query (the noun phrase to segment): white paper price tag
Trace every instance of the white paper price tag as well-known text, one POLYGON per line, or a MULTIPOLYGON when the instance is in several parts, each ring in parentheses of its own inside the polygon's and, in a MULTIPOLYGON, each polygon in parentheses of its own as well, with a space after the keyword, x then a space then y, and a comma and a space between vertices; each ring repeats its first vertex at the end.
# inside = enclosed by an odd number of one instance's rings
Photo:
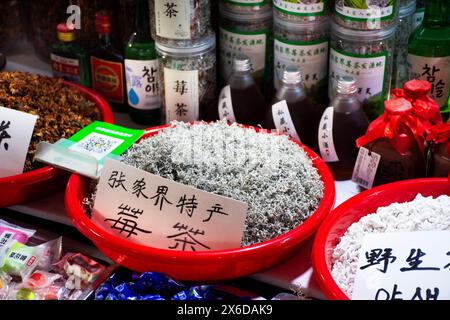
POLYGON ((322 116, 319 127, 318 136, 319 145, 320 151, 322 157, 325 162, 337 162, 339 161, 334 144, 333 131, 334 107, 328 107, 322 116))
POLYGON ((28 150, 34 129, 38 116, 33 115, 11 109, 0 107, 0 178, 7 177, 23 173, 24 166, 28 150))
POLYGON ((99 183, 92 219, 94 223, 108 231, 134 242, 158 248, 184 251, 220 250, 240 247, 242 238, 248 205, 242 202, 196 189, 149 173, 135 168, 115 160, 107 159, 99 183))
POLYGON ((358 300, 450 300, 450 231, 428 231, 424 232, 378 233, 367 235, 364 239, 359 254, 359 259, 352 299, 358 300))
POLYGON ((226 119, 228 122, 232 123, 236 122, 236 120, 233 107, 231 93, 231 89, 229 85, 226 85, 222 90, 219 98, 218 107, 218 111, 220 120, 226 119))
POLYGON ((301 142, 299 135, 296 130, 295 126, 291 117, 288 106, 286 100, 283 100, 279 102, 272 105, 272 115, 275 126, 278 132, 289 135, 293 139, 297 141, 301 142))
POLYGON ((375 178, 379 163, 381 159, 380 155, 374 152, 369 151, 367 148, 361 147, 356 161, 352 178, 352 181, 363 187, 368 189, 372 188, 375 178))

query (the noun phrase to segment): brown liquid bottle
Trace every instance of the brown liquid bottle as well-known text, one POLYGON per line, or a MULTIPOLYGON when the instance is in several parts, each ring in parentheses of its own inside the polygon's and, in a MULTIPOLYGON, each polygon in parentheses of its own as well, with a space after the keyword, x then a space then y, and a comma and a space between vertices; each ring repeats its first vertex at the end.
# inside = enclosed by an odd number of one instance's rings
POLYGON ((346 180, 351 179, 356 159, 358 155, 358 149, 356 146, 356 139, 364 135, 369 125, 368 120, 357 97, 357 92, 356 79, 349 76, 338 77, 335 96, 331 102, 330 106, 324 112, 319 126, 318 135, 320 154, 331 170, 336 180, 346 180))
POLYGON ((262 125, 266 109, 266 105, 264 97, 254 80, 251 74, 252 68, 250 58, 244 55, 237 55, 233 61, 233 70, 228 80, 228 85, 223 88, 219 97, 218 110, 218 119, 226 119, 231 123, 236 122, 242 124, 254 126, 262 125))
POLYGON ((428 151, 428 155, 427 176, 432 177, 448 177, 450 174, 450 122, 445 124, 441 124, 432 128, 431 131, 427 137, 427 139, 429 146, 428 151))
POLYGON ((277 129, 277 131, 290 135, 294 139, 300 141, 318 154, 317 130, 323 110, 319 110, 308 98, 302 84, 302 79, 301 72, 299 67, 293 67, 289 66, 284 71, 280 86, 273 100, 273 106, 266 112, 265 127, 268 129, 277 129))
POLYGON ((422 178, 426 175, 425 157, 422 148, 424 142, 418 142, 421 138, 414 135, 413 131, 414 127, 418 123, 414 119, 410 121, 413 113, 413 109, 410 103, 405 99, 402 98, 390 100, 385 102, 385 113, 374 121, 369 127, 369 129, 365 136, 357 140, 358 145, 364 144, 364 148, 369 149, 369 153, 375 153, 381 156, 375 175, 373 186, 409 179, 422 178), (363 143, 367 140, 371 142, 363 143), (374 139, 378 134, 381 135, 374 139))

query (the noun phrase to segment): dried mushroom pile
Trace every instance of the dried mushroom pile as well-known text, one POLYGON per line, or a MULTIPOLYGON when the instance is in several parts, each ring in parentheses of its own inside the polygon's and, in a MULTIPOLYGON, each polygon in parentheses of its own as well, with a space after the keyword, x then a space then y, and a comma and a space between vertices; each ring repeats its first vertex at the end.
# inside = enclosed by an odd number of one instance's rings
POLYGON ((101 118, 100 111, 95 106, 95 104, 86 99, 83 95, 78 93, 76 89, 64 85, 62 81, 42 76, 19 72, 2 72, 0 75, 0 105, 39 116, 35 128, 24 169, 25 172, 38 168, 41 164, 32 162, 38 143, 42 141, 53 143, 62 138, 68 138, 85 126, 96 120, 101 118))

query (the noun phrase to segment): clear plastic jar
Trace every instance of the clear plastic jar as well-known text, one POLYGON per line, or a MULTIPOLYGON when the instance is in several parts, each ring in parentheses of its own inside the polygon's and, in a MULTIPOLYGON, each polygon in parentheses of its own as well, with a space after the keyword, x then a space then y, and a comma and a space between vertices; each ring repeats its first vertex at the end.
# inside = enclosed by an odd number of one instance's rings
POLYGON ((395 42, 395 37, 396 23, 383 30, 361 31, 345 28, 333 21, 331 25, 330 57, 329 72, 329 97, 332 99, 337 76, 349 75, 355 77, 357 81, 359 99, 363 104, 365 112, 371 121, 383 113, 384 106, 383 102, 387 97, 390 91, 393 60, 393 50, 395 42))
POLYGON ((274 16, 277 16, 283 19, 298 22, 307 22, 321 20, 328 18, 329 12, 328 0, 299 0, 294 2, 286 0, 273 0, 274 12, 274 16))
POLYGON ((416 4, 414 0, 405 5, 400 7, 399 13, 399 17, 396 32, 396 37, 394 51, 394 58, 391 88, 403 88, 403 85, 409 80, 407 63, 408 49, 408 43, 409 37, 412 32, 413 24, 413 18, 416 8, 416 4))
POLYGON ((316 101, 320 101, 327 100, 328 70, 329 37, 330 27, 330 19, 324 19, 307 23, 293 22, 289 20, 285 20, 278 16, 274 16, 274 87, 278 90, 283 73, 287 66, 296 66, 300 67, 304 86, 311 98, 316 101))
POLYGON ((204 38, 187 43, 185 42, 180 46, 169 45, 156 42, 156 48, 160 63, 160 70, 162 113, 162 118, 164 123, 169 123, 174 120, 189 122, 201 120, 205 120, 210 112, 216 105, 216 55, 215 50, 216 42, 214 33, 211 30, 204 38))
POLYGON ((170 44, 170 46, 176 46, 175 42, 184 41, 187 43, 192 40, 197 40, 207 35, 208 31, 211 27, 211 5, 210 0, 173 0, 169 1, 157 0, 149 0, 150 21, 151 31, 153 39, 161 44, 170 44))
MULTIPOLYGON (((219 0, 222 7, 228 10, 236 12, 245 13, 252 13, 264 11, 269 10, 272 5, 272 0, 219 0)), ((212 1, 218 1, 214 0, 212 1)))
POLYGON ((356 1, 340 0, 335 0, 335 16, 337 23, 345 27, 357 30, 369 30, 384 29, 396 23, 398 15, 399 3, 401 1, 410 1, 408 0, 360 0, 356 1))
POLYGON ((268 6, 263 11, 253 12, 236 12, 231 10, 221 2, 220 11, 220 34, 219 38, 220 44, 220 74, 222 82, 225 84, 232 71, 232 61, 237 54, 243 54, 247 56, 251 59, 253 71, 252 75, 262 92, 265 92, 266 98, 270 99, 273 91, 273 73, 272 69, 273 63, 272 11, 272 7, 268 6))

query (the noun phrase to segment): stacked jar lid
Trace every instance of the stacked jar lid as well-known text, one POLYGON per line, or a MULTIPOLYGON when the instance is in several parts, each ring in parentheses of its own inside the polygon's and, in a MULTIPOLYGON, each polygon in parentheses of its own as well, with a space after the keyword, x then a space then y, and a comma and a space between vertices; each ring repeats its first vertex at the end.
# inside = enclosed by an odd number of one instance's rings
POLYGON ((370 119, 374 119, 383 112, 383 101, 388 97, 390 92, 393 60, 393 49, 395 45, 395 33, 397 24, 400 2, 405 0, 360 0, 356 1, 336 0, 334 7, 334 16, 331 25, 329 88, 329 97, 333 97, 333 89, 339 76, 350 75, 356 78, 357 82, 359 99, 363 104, 365 112, 370 119))
POLYGON ((155 40, 157 53, 160 60, 160 71, 162 90, 162 113, 164 122, 168 123, 175 120, 189 122, 206 119, 207 110, 215 103, 216 83, 216 56, 215 52, 216 42, 215 34, 211 27, 211 5, 210 0, 173 0, 169 2, 161 0, 149 0, 150 18, 152 36, 155 40))
POLYGON ((327 0, 317 1, 302 0, 295 2, 283 0, 274 0, 274 86, 278 90, 280 80, 284 70, 289 66, 300 67, 304 86, 308 93, 309 97, 313 99, 318 105, 326 104, 327 100, 329 37, 330 20, 329 11, 329 4, 327 0))
POLYGON ((258 1, 238 0, 221 0, 220 5, 220 72, 222 84, 226 83, 232 71, 232 61, 237 54, 243 54, 247 56, 251 59, 254 79, 269 99, 273 88, 272 73, 273 57, 272 18, 272 6, 271 1, 265 0, 258 1))

